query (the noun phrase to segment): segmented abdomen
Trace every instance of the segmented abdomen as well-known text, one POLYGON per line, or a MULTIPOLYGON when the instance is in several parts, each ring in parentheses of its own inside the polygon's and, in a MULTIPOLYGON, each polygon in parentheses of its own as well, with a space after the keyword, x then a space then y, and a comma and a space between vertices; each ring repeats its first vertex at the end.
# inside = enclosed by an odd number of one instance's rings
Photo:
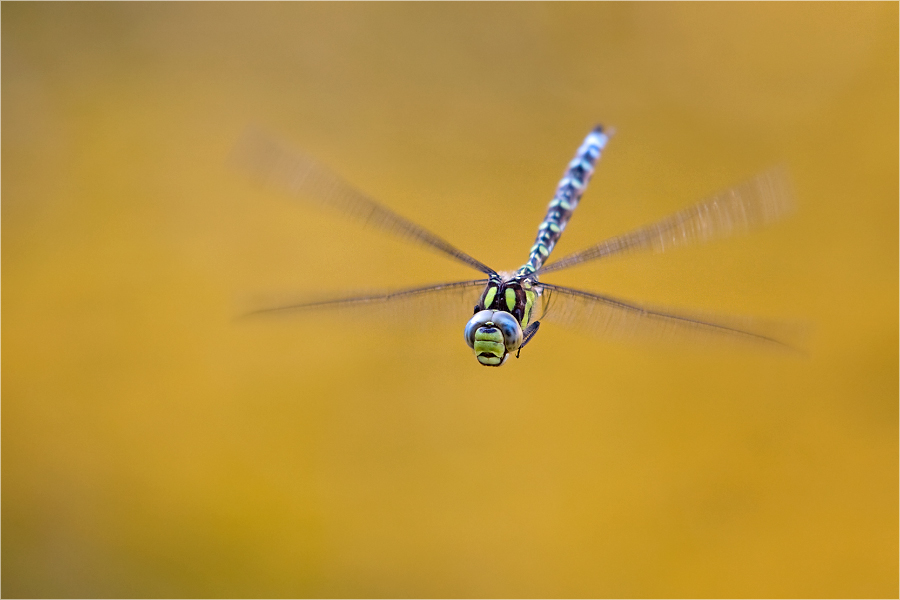
POLYGON ((518 275, 527 275, 538 270, 550 254, 559 238, 578 203, 593 173, 597 161, 609 138, 598 125, 585 139, 567 169, 557 188, 555 196, 549 205, 547 215, 540 225, 536 240, 530 251, 528 262, 519 269, 518 275))

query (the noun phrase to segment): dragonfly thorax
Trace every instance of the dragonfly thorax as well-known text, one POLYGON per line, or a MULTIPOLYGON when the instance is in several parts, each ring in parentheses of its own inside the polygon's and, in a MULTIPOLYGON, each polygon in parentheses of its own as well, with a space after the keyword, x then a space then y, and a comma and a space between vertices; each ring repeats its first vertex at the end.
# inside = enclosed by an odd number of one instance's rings
POLYGON ((531 318, 536 298, 533 279, 518 274, 505 280, 499 276, 494 276, 490 278, 475 309, 476 313, 482 310, 499 310, 507 312, 513 315, 523 328, 527 325, 531 318))

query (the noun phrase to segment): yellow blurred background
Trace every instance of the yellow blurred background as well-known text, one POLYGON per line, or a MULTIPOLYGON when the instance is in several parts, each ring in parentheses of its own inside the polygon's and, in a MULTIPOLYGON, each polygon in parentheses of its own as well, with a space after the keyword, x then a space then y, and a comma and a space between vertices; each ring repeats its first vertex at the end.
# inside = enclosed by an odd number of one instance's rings
POLYGON ((699 4, 286 4, 2 3, 2 595, 9 596, 521 596, 897 597, 898 589, 898 10, 897 3, 699 4), (617 129, 557 253, 562 254, 668 214, 778 162, 789 167, 797 192, 797 215, 765 231, 698 247, 583 266, 547 280, 656 304, 807 321, 813 326, 808 359, 726 349, 687 351, 619 344, 547 325, 521 358, 500 369, 481 369, 462 340, 466 312, 444 322, 336 312, 235 323, 244 299, 267 293, 311 294, 409 286, 476 276, 440 256, 258 187, 227 168, 224 160, 245 126, 260 125, 304 149, 389 206, 500 270, 521 265, 563 168, 596 121, 617 129))

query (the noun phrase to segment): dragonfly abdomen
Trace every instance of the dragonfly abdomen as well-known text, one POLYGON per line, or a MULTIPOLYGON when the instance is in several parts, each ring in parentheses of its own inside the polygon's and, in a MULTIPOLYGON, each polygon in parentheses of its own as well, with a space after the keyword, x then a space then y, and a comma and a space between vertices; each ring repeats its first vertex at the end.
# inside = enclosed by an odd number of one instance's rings
POLYGON ((595 166, 608 140, 608 135, 603 132, 602 126, 597 126, 586 138, 569 164, 552 200, 549 205, 547 214, 538 229, 538 234, 534 244, 530 250, 529 259, 519 270, 517 274, 526 275, 537 271, 549 256, 571 217, 594 171, 595 166))

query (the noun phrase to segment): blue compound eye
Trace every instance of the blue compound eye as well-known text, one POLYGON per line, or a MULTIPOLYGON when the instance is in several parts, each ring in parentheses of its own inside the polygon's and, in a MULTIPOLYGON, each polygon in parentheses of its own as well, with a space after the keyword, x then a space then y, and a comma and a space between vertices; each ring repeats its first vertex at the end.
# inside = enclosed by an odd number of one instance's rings
POLYGON ((513 315, 504 311, 494 311, 492 319, 494 325, 499 328, 503 336, 505 346, 508 352, 513 352, 521 345, 523 337, 522 331, 520 325, 513 315))
POLYGON ((490 322, 494 314, 494 311, 488 310, 484 310, 475 314, 467 323, 464 331, 466 342, 470 348, 474 348, 475 338, 474 340, 475 334, 479 328, 490 322))

